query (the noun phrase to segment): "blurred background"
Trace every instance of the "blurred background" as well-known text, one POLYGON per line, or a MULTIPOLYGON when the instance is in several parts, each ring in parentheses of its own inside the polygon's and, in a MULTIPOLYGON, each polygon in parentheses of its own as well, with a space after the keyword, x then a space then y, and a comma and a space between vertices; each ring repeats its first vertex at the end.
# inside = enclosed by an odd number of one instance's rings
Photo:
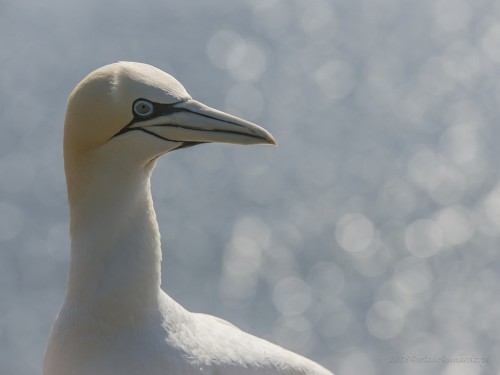
POLYGON ((190 310, 216 314, 247 330, 318 361, 338 375, 363 374, 500 374, 500 178, 499 174, 500 32, 500 2, 485 0, 376 0, 118 1, 0 1, 0 302, 0 374, 39 375, 48 332, 64 296, 68 265, 68 214, 62 156, 62 133, 66 98, 76 84, 94 68, 120 60, 140 61, 157 66, 178 78, 195 99, 267 127, 275 135, 280 147, 240 147, 232 145, 204 145, 169 154, 160 161, 153 179, 153 192, 163 240, 163 288, 190 310))

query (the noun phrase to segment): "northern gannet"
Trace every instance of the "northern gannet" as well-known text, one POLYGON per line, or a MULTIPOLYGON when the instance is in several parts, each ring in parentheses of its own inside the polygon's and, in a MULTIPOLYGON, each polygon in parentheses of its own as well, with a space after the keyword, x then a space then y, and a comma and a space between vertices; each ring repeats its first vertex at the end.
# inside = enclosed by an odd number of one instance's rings
POLYGON ((78 84, 69 97, 64 127, 64 160, 70 211, 71 258, 67 289, 63 304, 52 328, 44 360, 44 375, 261 375, 333 375, 328 370, 303 357, 244 332, 226 321, 209 315, 189 312, 167 295, 160 287, 160 267, 161 259, 160 236, 150 189, 150 177, 159 156, 174 150, 202 143, 217 142, 240 144, 276 144, 271 134, 257 125, 208 107, 192 99, 183 86, 172 76, 150 65, 131 62, 119 62, 102 67, 91 73, 78 84))

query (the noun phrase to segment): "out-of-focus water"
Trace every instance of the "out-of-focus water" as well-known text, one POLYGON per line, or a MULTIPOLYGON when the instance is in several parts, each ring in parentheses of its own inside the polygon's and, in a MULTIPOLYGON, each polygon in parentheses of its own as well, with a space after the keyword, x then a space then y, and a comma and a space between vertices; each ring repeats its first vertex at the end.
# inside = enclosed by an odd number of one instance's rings
POLYGON ((279 148, 205 145, 169 154, 158 165, 152 184, 163 240, 163 288, 189 309, 218 315, 249 331, 314 359, 338 374, 495 374, 500 372, 500 240, 499 116, 500 88, 500 7, 498 2, 483 0, 352 0, 142 1, 0 1, 0 127, 0 374, 39 375, 48 332, 64 295, 68 264, 68 219, 61 147, 66 97, 82 77, 99 66, 122 59, 150 63, 176 76, 194 98, 269 128, 279 142, 279 148))

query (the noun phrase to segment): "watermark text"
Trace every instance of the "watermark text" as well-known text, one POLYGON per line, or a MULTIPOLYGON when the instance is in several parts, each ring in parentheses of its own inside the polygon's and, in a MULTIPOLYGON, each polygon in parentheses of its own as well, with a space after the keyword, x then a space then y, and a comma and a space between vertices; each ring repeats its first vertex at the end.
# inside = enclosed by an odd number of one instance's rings
POLYGON ((488 357, 484 356, 461 356, 455 355, 451 356, 445 355, 394 355, 389 357, 388 363, 397 365, 400 364, 435 364, 446 365, 453 364, 470 365, 474 365, 483 366, 488 364, 488 357))

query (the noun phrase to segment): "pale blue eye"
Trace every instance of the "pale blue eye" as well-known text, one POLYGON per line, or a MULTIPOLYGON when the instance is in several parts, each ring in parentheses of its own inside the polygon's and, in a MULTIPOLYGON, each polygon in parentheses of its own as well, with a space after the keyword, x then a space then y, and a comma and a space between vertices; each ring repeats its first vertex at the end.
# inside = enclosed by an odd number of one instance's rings
POLYGON ((146 100, 138 100, 134 102, 133 109, 133 110, 135 114, 141 117, 145 117, 149 116, 153 113, 154 107, 152 103, 146 100))

